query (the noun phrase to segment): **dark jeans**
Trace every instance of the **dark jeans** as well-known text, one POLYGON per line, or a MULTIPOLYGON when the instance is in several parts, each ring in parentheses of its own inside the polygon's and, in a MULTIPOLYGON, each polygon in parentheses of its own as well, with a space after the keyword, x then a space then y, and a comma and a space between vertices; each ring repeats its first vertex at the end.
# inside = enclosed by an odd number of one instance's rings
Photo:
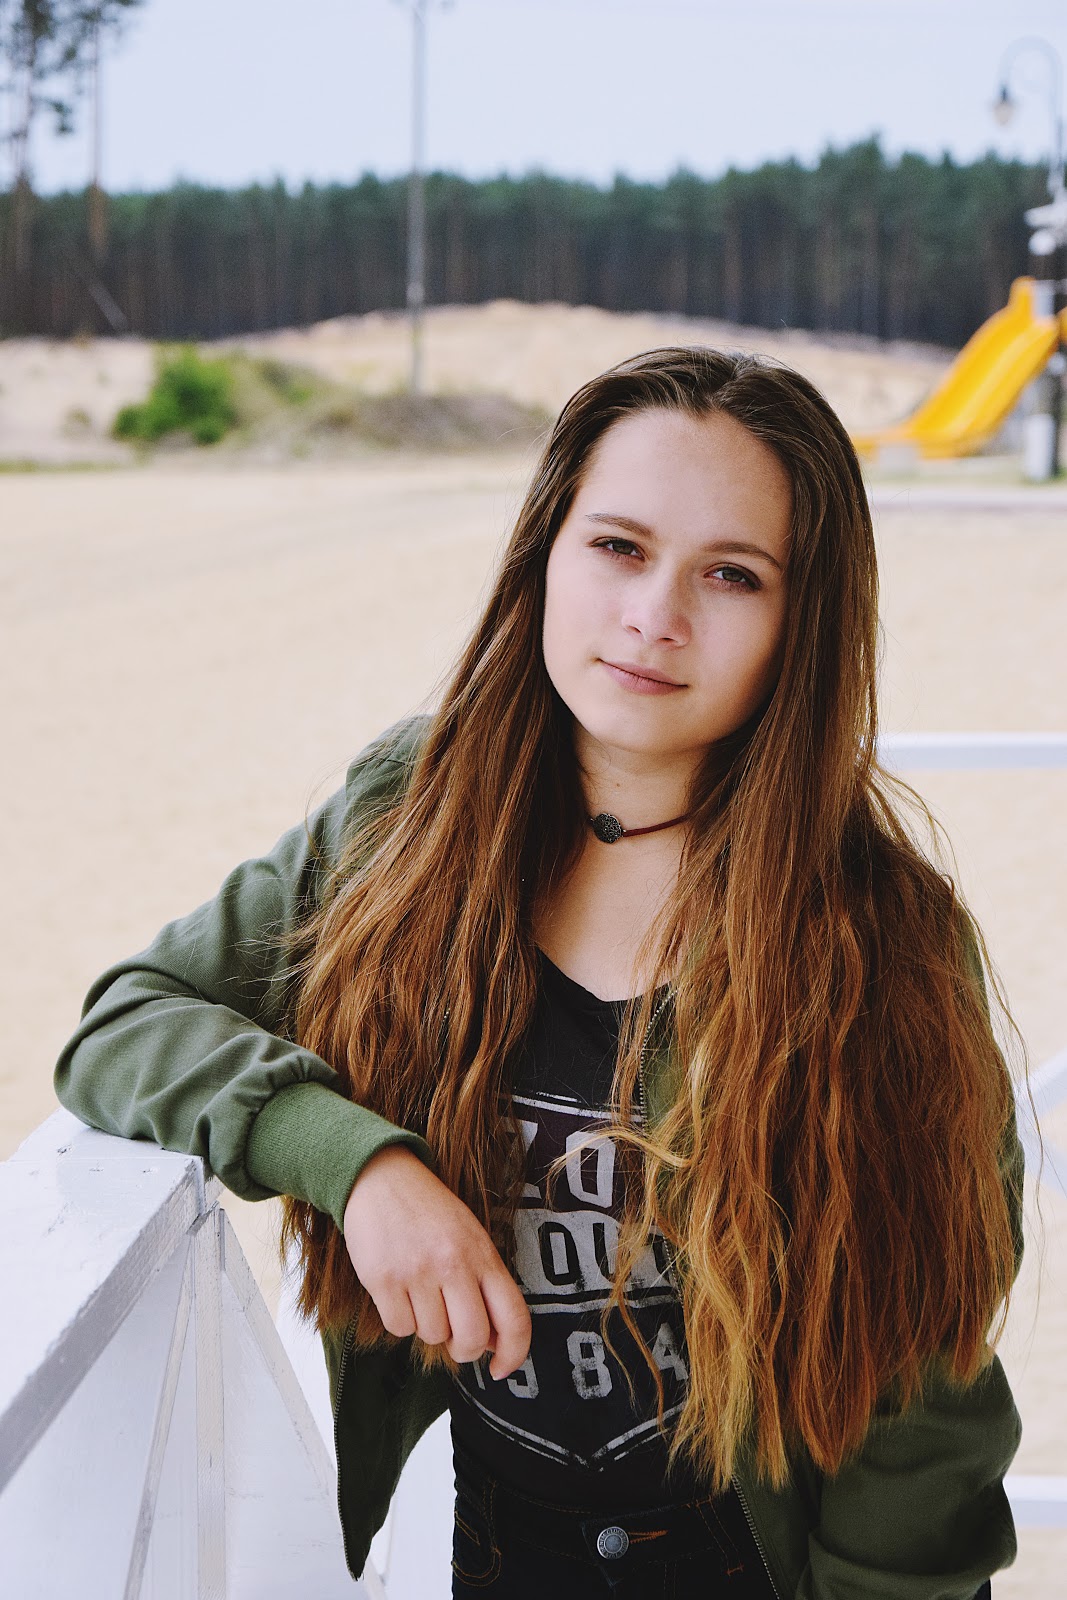
POLYGON ((456 1472, 456 1505, 453 1550, 453 1598, 483 1596, 496 1600, 648 1600, 714 1600, 720 1594, 730 1600, 774 1600, 774 1592, 736 1494, 632 1511, 598 1512, 554 1506, 516 1492, 484 1473, 477 1463, 458 1448, 454 1452, 456 1472))
MULTIPOLYGON (((774 1591, 737 1494, 614 1514, 554 1506, 514 1491, 485 1473, 472 1457, 455 1447, 456 1502, 453 1547, 453 1600, 481 1596, 496 1600, 676 1600, 775 1600, 774 1591)), ((992 1600, 988 1581, 977 1593, 974 1600, 992 1600)))

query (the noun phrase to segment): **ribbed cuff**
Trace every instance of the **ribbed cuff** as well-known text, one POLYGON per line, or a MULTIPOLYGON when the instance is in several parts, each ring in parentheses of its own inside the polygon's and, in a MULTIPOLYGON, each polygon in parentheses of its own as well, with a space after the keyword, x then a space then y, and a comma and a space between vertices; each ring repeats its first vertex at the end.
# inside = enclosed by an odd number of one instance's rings
POLYGON ((356 1179, 375 1153, 390 1145, 405 1145, 432 1168, 430 1149, 419 1135, 400 1128, 320 1083, 303 1082, 286 1086, 266 1102, 253 1121, 246 1148, 246 1163, 249 1176, 264 1188, 308 1202, 318 1210, 332 1216, 339 1229, 343 1229, 344 1210, 356 1179))

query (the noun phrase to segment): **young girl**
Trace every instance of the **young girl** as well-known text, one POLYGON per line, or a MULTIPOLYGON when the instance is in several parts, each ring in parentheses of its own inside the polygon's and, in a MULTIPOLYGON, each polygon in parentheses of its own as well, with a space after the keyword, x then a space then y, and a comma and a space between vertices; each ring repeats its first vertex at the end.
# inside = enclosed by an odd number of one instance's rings
POLYGON ((407 1453, 433 1417, 451 1408, 457 1479, 453 1591, 456 1596, 971 1600, 1016 1550, 1002 1479, 1019 1441, 1019 1419, 991 1344, 1020 1259, 1021 1164, 1011 1087, 990 1031, 976 937, 952 887, 911 844, 875 765, 876 565, 867 499, 848 436, 821 396, 798 374, 751 356, 666 348, 629 360, 581 389, 564 409, 538 466, 486 609, 434 715, 395 727, 353 763, 344 791, 264 858, 237 867, 215 901, 165 929, 146 953, 105 973, 56 1072, 61 1100, 95 1126, 197 1153, 239 1195, 285 1195, 285 1235, 302 1257, 302 1306, 322 1330, 334 1399, 341 1514, 350 1569, 359 1574, 407 1453))

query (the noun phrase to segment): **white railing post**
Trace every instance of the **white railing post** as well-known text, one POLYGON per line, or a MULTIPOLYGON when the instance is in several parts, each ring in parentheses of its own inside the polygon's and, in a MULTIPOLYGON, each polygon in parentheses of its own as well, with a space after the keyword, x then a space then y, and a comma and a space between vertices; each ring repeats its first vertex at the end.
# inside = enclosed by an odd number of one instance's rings
POLYGON ((195 1225, 192 1236, 193 1277, 195 1300, 198 1528, 198 1600, 226 1600, 226 1504, 225 1431, 221 1305, 221 1211, 216 1205, 195 1225))
POLYGON ((160 1386, 137 1518, 132 1539, 123 1600, 135 1600, 141 1595, 146 1563, 155 1520, 161 1479, 187 1337, 192 1315, 193 1295, 192 1253, 187 1245, 178 1264, 181 1280, 174 1316, 174 1322, 160 1386))

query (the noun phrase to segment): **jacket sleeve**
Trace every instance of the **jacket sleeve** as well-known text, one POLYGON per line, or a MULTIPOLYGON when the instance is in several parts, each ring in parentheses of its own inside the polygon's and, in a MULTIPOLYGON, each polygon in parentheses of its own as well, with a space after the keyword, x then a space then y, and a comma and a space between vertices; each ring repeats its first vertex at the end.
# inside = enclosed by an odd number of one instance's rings
POLYGON ((242 863, 228 876, 215 899, 163 929, 146 951, 105 971, 88 995, 79 1028, 60 1056, 54 1084, 60 1101, 83 1120, 104 1131, 195 1154, 236 1194, 252 1200, 284 1193, 309 1201, 341 1225, 345 1203, 357 1176, 372 1155, 389 1143, 406 1144, 427 1161, 429 1150, 418 1136, 394 1126, 340 1094, 338 1076, 326 1062, 285 1036, 290 999, 288 938, 320 897, 350 832, 365 816, 388 805, 405 786, 419 727, 407 722, 385 735, 352 763, 345 785, 317 814, 285 835, 268 855, 242 863))

